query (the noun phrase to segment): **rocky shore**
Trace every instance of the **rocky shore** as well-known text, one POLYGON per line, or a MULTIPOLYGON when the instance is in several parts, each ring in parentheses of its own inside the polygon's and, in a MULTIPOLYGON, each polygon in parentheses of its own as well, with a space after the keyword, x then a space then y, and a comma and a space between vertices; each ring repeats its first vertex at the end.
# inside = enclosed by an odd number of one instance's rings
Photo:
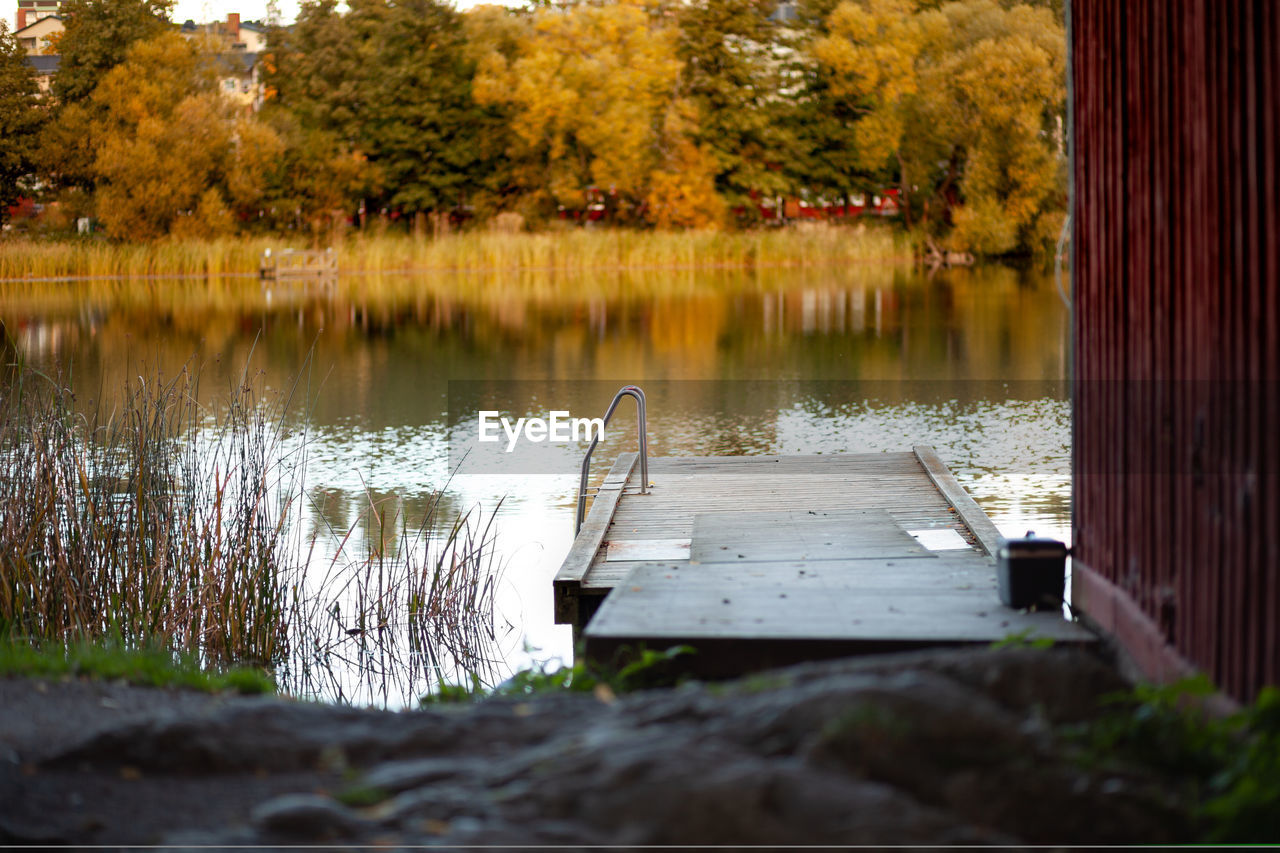
POLYGON ((88 681, 0 680, 0 844, 126 844, 279 845, 304 843, 478 845, 1117 843, 1191 841, 1186 810, 1140 768, 1102 770, 1081 761, 1059 730, 1098 714, 1098 697, 1127 687, 1115 671, 1085 651, 1009 649, 918 653, 802 666, 724 684, 698 684, 630 694, 549 694, 395 713, 345 708, 280 699, 190 693, 88 681))

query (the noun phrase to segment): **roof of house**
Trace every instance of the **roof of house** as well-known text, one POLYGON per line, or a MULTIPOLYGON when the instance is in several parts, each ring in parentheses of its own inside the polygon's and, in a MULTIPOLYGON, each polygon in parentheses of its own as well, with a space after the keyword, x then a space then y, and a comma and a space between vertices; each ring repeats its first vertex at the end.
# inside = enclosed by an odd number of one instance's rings
POLYGON ((16 37, 20 37, 22 33, 39 26, 44 25, 51 21, 62 23, 62 18, 57 15, 49 15, 36 20, 20 29, 16 30, 11 33, 16 37))
MULTIPOLYGON (((226 22, 218 21, 205 24, 198 24, 191 19, 188 19, 180 25, 180 29, 185 32, 194 32, 201 29, 222 28, 226 26, 226 22)), ((262 23, 257 21, 242 21, 238 24, 240 29, 248 30, 258 33, 266 33, 269 29, 268 25, 262 23)))
POLYGON ((24 60, 35 70, 38 75, 50 75, 56 72, 59 68, 61 56, 57 55, 27 55, 24 60))
POLYGON ((256 64, 259 54, 249 52, 235 51, 233 52, 222 52, 218 54, 218 63, 234 73, 250 73, 256 64))

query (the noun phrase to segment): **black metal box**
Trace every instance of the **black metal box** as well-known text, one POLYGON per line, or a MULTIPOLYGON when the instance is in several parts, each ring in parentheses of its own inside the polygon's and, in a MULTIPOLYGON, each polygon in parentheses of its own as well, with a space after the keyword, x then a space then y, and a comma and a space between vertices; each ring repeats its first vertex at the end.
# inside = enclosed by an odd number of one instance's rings
POLYGON ((1068 550, 1063 542, 1047 538, 1039 538, 1029 532, 1026 538, 1007 540, 997 553, 997 571, 999 596, 1004 605, 1018 610, 1034 606, 1038 609, 1061 609, 1064 597, 1065 575, 1065 562, 1068 550))

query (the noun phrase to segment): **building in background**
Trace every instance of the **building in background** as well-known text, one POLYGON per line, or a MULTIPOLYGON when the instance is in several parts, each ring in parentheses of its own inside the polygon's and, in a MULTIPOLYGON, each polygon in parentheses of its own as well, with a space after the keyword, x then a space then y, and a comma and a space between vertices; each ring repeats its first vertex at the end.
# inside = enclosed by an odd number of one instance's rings
POLYGON ((216 53, 219 91, 226 97, 247 112, 256 112, 262 105, 262 88, 259 81, 258 53, 238 52, 216 53))
POLYGON ((60 65, 61 55, 50 55, 28 54, 25 61, 34 71, 39 89, 41 94, 46 94, 50 91, 52 80, 60 65))
POLYGON ((65 30, 62 19, 55 15, 48 15, 38 19, 15 31, 14 36, 25 51, 27 55, 46 55, 56 53, 57 40, 65 30))
POLYGON ((229 13, 225 22, 197 24, 189 19, 181 25, 181 32, 184 37, 191 39, 203 37, 216 43, 212 50, 219 53, 235 52, 258 54, 266 48, 266 26, 260 22, 252 21, 242 22, 239 13, 229 13))
POLYGON ((17 0, 17 9, 15 17, 15 30, 20 30, 44 18, 58 15, 62 0, 17 0))
POLYGON ((218 86, 223 95, 247 111, 255 111, 261 107, 262 91, 258 78, 258 56, 266 47, 267 26, 257 21, 242 22, 239 13, 229 13, 225 21, 202 24, 189 20, 180 25, 180 33, 187 39, 200 41, 203 49, 217 57, 218 86))

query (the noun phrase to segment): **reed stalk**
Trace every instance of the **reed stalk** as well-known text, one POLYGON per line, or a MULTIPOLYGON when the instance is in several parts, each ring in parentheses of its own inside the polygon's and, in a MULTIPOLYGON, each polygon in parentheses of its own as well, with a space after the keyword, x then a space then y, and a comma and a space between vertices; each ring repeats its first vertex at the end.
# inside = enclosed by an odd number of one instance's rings
POLYGON ((127 383, 111 404, 81 405, 64 381, 26 368, 9 348, 0 375, 0 637, 42 647, 69 647, 98 642, 133 648, 162 648, 218 666, 248 663, 274 671, 282 685, 325 698, 352 699, 358 685, 390 702, 395 688, 408 700, 439 682, 444 669, 487 677, 493 663, 493 589, 497 576, 492 549, 492 516, 462 515, 446 535, 437 535, 436 502, 415 529, 403 523, 397 548, 384 545, 385 519, 376 505, 350 529, 302 542, 297 516, 305 496, 306 428, 286 428, 287 400, 267 400, 260 377, 242 376, 219 406, 200 405, 199 370, 189 363, 174 377, 146 373, 127 383), (316 553, 329 554, 324 576, 316 578, 316 553))

